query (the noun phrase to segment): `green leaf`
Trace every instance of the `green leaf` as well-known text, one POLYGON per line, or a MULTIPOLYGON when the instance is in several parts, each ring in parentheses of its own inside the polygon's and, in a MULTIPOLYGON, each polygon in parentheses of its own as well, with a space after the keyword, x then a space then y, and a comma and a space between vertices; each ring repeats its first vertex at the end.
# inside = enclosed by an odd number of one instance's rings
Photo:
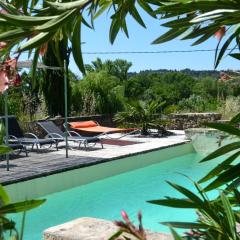
POLYGON ((95 19, 101 15, 105 10, 111 6, 111 2, 109 1, 108 3, 107 1, 105 2, 104 3, 100 8, 96 14, 94 15, 94 19, 95 19))
POLYGON ((63 13, 57 17, 49 21, 42 25, 35 28, 36 32, 37 31, 49 32, 55 30, 61 26, 67 23, 70 18, 76 13, 76 10, 74 9, 75 10, 67 11, 63 13))
POLYGON ((228 55, 238 60, 240 60, 240 53, 232 53, 234 54, 230 54, 228 55))
POLYGON ((36 85, 36 71, 39 57, 40 47, 36 49, 34 55, 32 63, 32 69, 31 73, 32 77, 33 88, 35 89, 36 85))
POLYGON ((20 46, 18 50, 21 51, 23 51, 38 47, 42 45, 42 44, 47 42, 53 37, 54 33, 52 32, 42 32, 44 33, 40 33, 35 36, 27 41, 27 42, 20 46))
POLYGON ((215 10, 201 14, 195 17, 191 22, 194 23, 199 23, 205 21, 209 21, 216 18, 222 17, 224 15, 231 13, 231 14, 237 11, 238 10, 226 9, 217 9, 219 10, 215 10))
POLYGON ((15 213, 27 211, 37 207, 44 203, 46 200, 44 199, 42 200, 31 200, 20 202, 8 204, 1 207, 0 208, 0 214, 2 215, 11 213, 15 213))
POLYGON ((162 13, 162 14, 166 13, 170 13, 168 17, 172 17, 174 16, 193 12, 199 10, 200 8, 202 12, 208 12, 216 9, 216 5, 218 9, 238 9, 239 7, 237 3, 231 2, 231 4, 230 5, 228 1, 210 0, 212 1, 187 1, 183 0, 182 2, 178 0, 179 1, 171 1, 170 0, 171 4, 161 6, 157 11, 158 13, 162 13))
POLYGON ((237 239, 236 236, 236 221, 233 211, 231 207, 231 205, 228 199, 224 194, 222 191, 220 194, 221 199, 224 209, 225 212, 228 220, 227 222, 229 226, 230 232, 233 239, 237 239))
POLYGON ((145 2, 147 1, 141 0, 137 0, 139 5, 140 5, 143 10, 145 10, 145 12, 146 12, 151 16, 154 18, 156 18, 156 15, 153 10, 148 3, 145 2))
POLYGON ((239 177, 240 165, 240 164, 236 164, 238 165, 232 167, 229 169, 225 171, 221 174, 212 182, 206 187, 203 189, 206 191, 210 191, 215 189, 221 186, 230 182, 239 177))
POLYGON ((231 143, 220 148, 215 151, 207 156, 200 161, 203 162, 211 160, 223 155, 234 150, 236 150, 240 148, 240 142, 233 142, 235 143, 231 143))
POLYGON ((174 238, 174 240, 182 240, 181 236, 179 235, 178 234, 171 226, 170 229, 171 233, 174 238))
POLYGON ((193 16, 189 16, 191 17, 178 18, 168 22, 162 24, 161 26, 172 28, 185 27, 190 26, 193 24, 189 21, 193 19, 193 16))
POLYGON ((123 19, 122 22, 122 28, 124 32, 127 37, 128 39, 129 37, 127 25, 125 19, 123 19))
POLYGON ((91 29, 93 29, 93 27, 85 20, 83 16, 82 17, 82 23, 87 27, 91 29))
POLYGON ((110 34, 109 32, 110 42, 113 44, 120 29, 120 24, 118 20, 119 19, 115 19, 115 17, 112 21, 110 28, 110 34))
POLYGON ((0 155, 4 155, 12 152, 12 149, 9 147, 5 145, 0 145, 0 155))
POLYGON ((204 224, 199 223, 187 222, 161 222, 161 224, 177 228, 192 229, 206 229, 210 226, 208 226, 204 224))
POLYGON ((0 206, 2 206, 10 203, 10 198, 6 191, 2 185, 0 185, 0 206))
POLYGON ((120 235, 121 237, 121 234, 125 231, 121 230, 118 230, 115 234, 111 236, 108 240, 117 240, 120 235))
POLYGON ((152 44, 158 44, 166 42, 171 40, 179 36, 187 30, 187 28, 180 28, 178 29, 171 29, 167 32, 158 38, 154 41, 153 40, 152 44))
POLYGON ((20 38, 18 39, 22 39, 31 35, 32 33, 32 32, 21 30, 23 29, 16 29, 1 33, 0 36, 0 41, 7 41, 14 40, 20 38))
POLYGON ((76 63, 80 71, 84 74, 85 74, 85 69, 82 56, 81 43, 81 17, 79 17, 75 24, 73 32, 72 40, 73 56, 76 63))
POLYGON ((85 4, 89 2, 89 0, 80 0, 76 1, 63 3, 57 2, 53 2, 45 1, 46 4, 55 9, 59 11, 65 11, 75 9, 77 8, 80 9, 85 6, 85 4))
POLYGON ((24 233, 25 223, 26 216, 26 212, 23 212, 22 220, 21 223, 21 227, 19 240, 23 240, 24 233))
POLYGON ((149 203, 159 205, 171 207, 178 208, 196 208, 198 207, 196 203, 195 203, 189 199, 184 199, 170 198, 166 198, 168 199, 163 199, 147 201, 149 203))
POLYGON ((192 28, 192 31, 183 38, 181 39, 183 40, 192 39, 197 37, 201 37, 203 35, 212 33, 213 36, 214 34, 218 29, 219 31, 219 25, 215 23, 214 23, 212 24, 211 24, 207 26, 201 27, 200 29, 200 26, 199 26, 192 28))
POLYGON ((12 14, 16 14, 16 15, 20 14, 18 10, 15 6, 12 5, 14 4, 10 4, 3 1, 0 1, 0 7, 7 11, 8 13, 12 14))
POLYGON ((191 46, 195 46, 200 44, 204 42, 213 36, 213 34, 214 33, 210 32, 205 34, 192 44, 191 46))
POLYGON ((196 195, 187 189, 179 185, 172 183, 168 181, 166 182, 181 193, 187 197, 193 202, 198 205, 199 205, 199 207, 205 208, 205 203, 196 195))
POLYGON ((133 5, 132 8, 129 9, 130 14, 131 14, 136 21, 143 27, 146 28, 146 26, 140 15, 137 10, 133 5))
POLYGON ((240 193, 237 188, 237 187, 236 185, 233 189, 234 195, 238 205, 240 204, 240 193))
POLYGON ((23 26, 25 27, 30 26, 32 27, 38 25, 43 24, 50 20, 52 20, 56 18, 56 16, 42 17, 32 16, 16 15, 8 14, 4 14, 0 13, 0 17, 7 20, 8 22, 16 26, 22 27, 23 26))
POLYGON ((223 162, 216 167, 212 170, 205 176, 200 180, 199 179, 199 183, 202 183, 207 181, 215 177, 220 173, 223 171, 224 171, 230 168, 231 167, 230 163, 231 163, 240 155, 240 151, 227 158, 224 162, 223 162))
POLYGON ((215 64, 214 63, 215 67, 216 68, 217 68, 224 54, 233 40, 239 33, 239 29, 234 33, 226 40, 218 54, 216 55, 215 64))
MULTIPOLYGON (((234 124, 233 125, 240 123, 240 113, 239 113, 230 120, 230 124, 234 124)), ((239 60, 240 60, 240 59, 239 58, 239 60)))

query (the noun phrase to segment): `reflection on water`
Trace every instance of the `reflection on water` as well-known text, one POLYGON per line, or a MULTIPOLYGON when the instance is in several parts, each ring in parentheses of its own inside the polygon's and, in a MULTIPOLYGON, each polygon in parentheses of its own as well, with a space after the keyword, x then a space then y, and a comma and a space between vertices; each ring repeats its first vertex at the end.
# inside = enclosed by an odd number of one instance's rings
POLYGON ((188 138, 192 140, 192 143, 194 148, 197 153, 203 156, 205 156, 211 153, 216 150, 220 147, 226 145, 230 143, 238 140, 239 142, 239 138, 227 135, 224 133, 214 129, 204 128, 197 128, 193 129, 188 129, 185 131, 188 138))

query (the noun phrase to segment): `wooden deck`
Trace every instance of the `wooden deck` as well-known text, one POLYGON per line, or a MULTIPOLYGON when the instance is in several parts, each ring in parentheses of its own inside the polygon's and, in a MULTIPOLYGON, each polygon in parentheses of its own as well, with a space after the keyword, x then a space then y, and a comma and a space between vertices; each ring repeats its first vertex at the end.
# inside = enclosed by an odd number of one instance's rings
POLYGON ((97 164, 104 162, 122 158, 127 156, 134 155, 159 149, 181 144, 186 143, 185 136, 182 131, 176 131, 176 135, 165 138, 137 138, 132 136, 122 138, 130 143, 125 145, 124 144, 117 142, 112 145, 107 142, 109 144, 104 144, 104 148, 103 150, 99 144, 89 150, 79 149, 69 150, 69 158, 65 158, 65 150, 63 146, 58 152, 54 149, 49 150, 41 150, 38 152, 30 152, 28 157, 25 157, 23 153, 17 157, 15 156, 10 158, 10 170, 6 171, 6 161, 0 161, 0 184, 6 185, 35 178, 49 175, 65 171, 97 164))

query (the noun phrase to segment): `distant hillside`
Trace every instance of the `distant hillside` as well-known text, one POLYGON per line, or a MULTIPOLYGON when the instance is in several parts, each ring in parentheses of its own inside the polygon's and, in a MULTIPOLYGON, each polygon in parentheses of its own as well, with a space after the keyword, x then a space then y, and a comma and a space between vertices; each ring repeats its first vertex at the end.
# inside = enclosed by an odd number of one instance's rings
MULTIPOLYGON (((219 78, 219 75, 221 71, 211 70, 193 70, 189 69, 177 70, 160 69, 158 69, 160 70, 148 70, 140 71, 139 73, 133 72, 129 73, 129 76, 131 76, 139 74, 149 74, 156 73, 163 74, 171 72, 179 72, 184 73, 195 78, 201 78, 208 77, 219 78)), ((231 71, 227 72, 228 73, 231 71)))

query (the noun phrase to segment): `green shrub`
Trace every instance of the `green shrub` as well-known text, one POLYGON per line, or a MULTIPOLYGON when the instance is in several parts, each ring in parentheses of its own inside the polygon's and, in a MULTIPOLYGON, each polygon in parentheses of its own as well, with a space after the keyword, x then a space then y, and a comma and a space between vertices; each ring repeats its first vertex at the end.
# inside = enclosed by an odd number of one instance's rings
POLYGON ((215 111, 217 110, 217 106, 218 104, 216 99, 210 98, 205 98, 201 96, 197 95, 191 95, 189 98, 179 101, 178 106, 180 111, 185 112, 200 112, 215 111))

